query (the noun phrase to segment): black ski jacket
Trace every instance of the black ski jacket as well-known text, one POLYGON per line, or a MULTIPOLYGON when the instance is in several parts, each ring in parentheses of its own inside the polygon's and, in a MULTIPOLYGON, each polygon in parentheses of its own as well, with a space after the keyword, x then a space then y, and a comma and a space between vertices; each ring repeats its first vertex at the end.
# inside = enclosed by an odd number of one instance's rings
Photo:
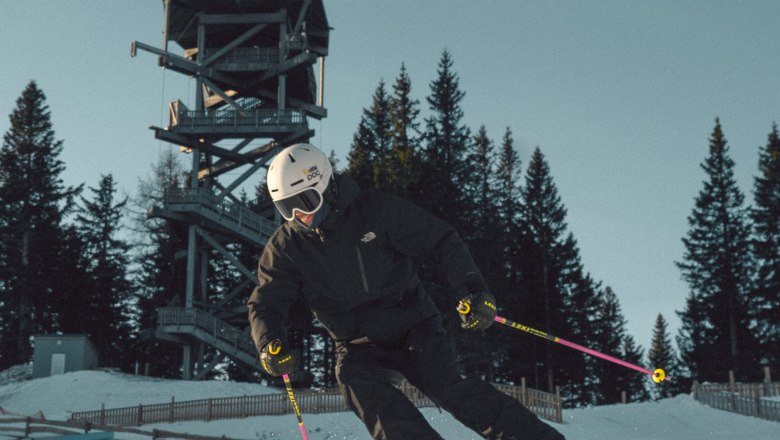
POLYGON ((313 313, 336 341, 368 342, 383 345, 397 344, 412 326, 440 313, 422 286, 415 267, 415 260, 421 259, 435 268, 451 292, 464 295, 474 290, 486 290, 485 284, 465 244, 451 226, 405 199, 370 190, 362 191, 352 179, 344 175, 336 178, 338 197, 330 214, 316 231, 309 231, 290 221, 281 225, 269 240, 259 261, 258 274, 259 282, 248 300, 248 314, 253 338, 259 352, 269 341, 286 338, 286 324, 289 308, 302 294, 313 313))

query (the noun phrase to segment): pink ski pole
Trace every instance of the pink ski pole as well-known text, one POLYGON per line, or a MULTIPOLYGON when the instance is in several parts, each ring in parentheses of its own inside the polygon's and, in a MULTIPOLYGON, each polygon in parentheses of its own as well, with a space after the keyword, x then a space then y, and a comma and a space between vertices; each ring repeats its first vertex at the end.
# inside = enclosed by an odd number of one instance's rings
POLYGON ((282 375, 287 391, 288 396, 298 421, 299 426, 303 440, 309 440, 307 432, 303 422, 300 409, 295 398, 290 380, 288 374, 282 375))
POLYGON ((557 337, 499 316, 495 316, 495 321, 515 329, 520 330, 545 339, 549 340, 600 358, 631 369, 650 375, 655 383, 659 383, 665 380, 669 380, 663 369, 658 368, 653 371, 646 369, 642 367, 602 353, 597 351, 557 337))

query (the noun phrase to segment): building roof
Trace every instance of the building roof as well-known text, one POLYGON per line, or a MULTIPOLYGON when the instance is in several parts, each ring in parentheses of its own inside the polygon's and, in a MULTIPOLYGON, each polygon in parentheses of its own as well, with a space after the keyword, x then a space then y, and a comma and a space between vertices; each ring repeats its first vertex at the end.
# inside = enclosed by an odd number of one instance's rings
MULTIPOLYGON (((306 4, 305 20, 307 25, 306 32, 312 46, 328 48, 329 27, 322 0, 169 0, 169 16, 168 39, 177 42, 183 49, 189 49, 197 47, 197 15, 201 13, 212 14, 248 14, 275 13, 283 9, 287 11, 288 20, 294 24, 303 8, 306 4)), ((206 43, 207 47, 220 47, 235 38, 236 31, 229 26, 225 26, 224 32, 214 31, 209 32, 206 43)), ((264 41, 278 41, 278 28, 270 26, 266 30, 255 35, 252 40, 248 41, 249 45, 256 44, 262 46, 264 41)))

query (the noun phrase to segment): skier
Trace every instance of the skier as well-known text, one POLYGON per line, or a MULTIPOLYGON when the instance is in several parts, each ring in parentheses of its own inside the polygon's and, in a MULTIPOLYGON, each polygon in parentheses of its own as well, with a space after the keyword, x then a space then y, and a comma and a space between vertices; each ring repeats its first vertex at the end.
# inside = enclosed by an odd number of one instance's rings
POLYGON ((477 377, 462 377, 458 372, 455 354, 442 326, 440 312, 422 286, 413 262, 421 258, 435 267, 453 292, 460 294, 471 313, 461 316, 463 328, 478 332, 490 326, 496 314, 495 302, 463 241, 448 224, 405 199, 373 191, 362 191, 347 175, 335 175, 327 156, 310 144, 296 144, 281 151, 270 164, 266 183, 277 209, 287 221, 270 238, 259 261, 259 282, 248 301, 248 315, 262 367, 269 375, 280 376, 294 371, 295 359, 286 341, 286 324, 289 308, 302 294, 313 313, 333 338, 337 350, 336 376, 347 405, 361 419, 374 439, 421 440, 442 438, 395 385, 399 374, 473 431, 491 439, 561 439, 565 438, 518 402, 477 377))

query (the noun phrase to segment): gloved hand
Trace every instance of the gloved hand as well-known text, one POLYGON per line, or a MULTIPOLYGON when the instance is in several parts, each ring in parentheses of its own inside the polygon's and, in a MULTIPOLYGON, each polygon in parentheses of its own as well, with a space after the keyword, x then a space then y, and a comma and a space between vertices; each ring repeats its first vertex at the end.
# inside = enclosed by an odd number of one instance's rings
POLYGON ((287 350, 286 345, 281 340, 277 339, 268 343, 262 350, 260 356, 260 360, 261 366, 266 373, 276 377, 292 373, 295 367, 295 356, 287 350))
POLYGON ((461 326, 465 329, 480 331, 486 329, 492 325, 497 312, 495 302, 495 298, 489 292, 477 292, 472 293, 460 300, 459 304, 457 309, 460 315, 462 321, 461 326))

